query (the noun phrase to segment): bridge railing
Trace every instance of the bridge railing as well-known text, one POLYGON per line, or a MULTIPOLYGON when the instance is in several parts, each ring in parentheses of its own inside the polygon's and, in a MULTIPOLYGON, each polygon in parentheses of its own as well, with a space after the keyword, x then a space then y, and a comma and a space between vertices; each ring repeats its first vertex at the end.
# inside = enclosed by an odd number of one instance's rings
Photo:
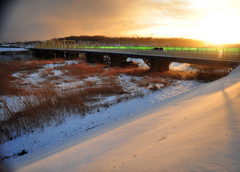
POLYGON ((154 48, 155 47, 143 46, 99 46, 99 44, 95 43, 77 43, 73 40, 65 40, 61 41, 57 40, 52 40, 48 41, 44 41, 34 47, 37 48, 56 48, 73 49, 111 49, 128 50, 150 50, 154 48))
MULTIPOLYGON (((44 41, 37 45, 36 48, 59 48, 84 49, 82 48, 91 49, 110 49, 129 50, 152 50, 156 47, 148 46, 99 46, 99 44, 95 43, 76 43, 76 41, 72 40, 51 40, 49 41, 44 41)), ((169 46, 165 47, 161 47, 163 48, 163 51, 170 51, 187 52, 206 53, 210 53, 229 54, 240 54, 240 48, 232 48, 224 47, 226 48, 214 47, 174 47, 169 46)))
POLYGON ((240 62, 240 54, 236 53, 224 53, 208 52, 199 52, 183 51, 164 51, 160 53, 159 54, 159 55, 164 56, 181 57, 190 58, 194 58, 211 59, 227 59, 236 61, 236 60, 240 62))
MULTIPOLYGON (((208 59, 231 60, 240 62, 240 54, 235 53, 222 53, 216 52, 218 53, 211 51, 213 52, 197 51, 199 52, 193 51, 176 51, 168 50, 158 51, 160 50, 143 51, 138 49, 138 50, 125 51, 118 49, 107 49, 108 52, 123 54, 127 53, 128 54, 132 54, 148 56, 154 55, 155 56, 171 57, 175 57, 177 58, 181 57, 193 59, 193 58, 204 59, 208 59)), ((98 49, 98 51, 103 52, 105 51, 101 49, 98 49)), ((96 50, 92 50, 95 51, 96 51, 96 50)))
POLYGON ((188 52, 205 53, 211 53, 228 54, 240 54, 240 48, 232 48, 224 47, 226 48, 212 47, 163 47, 163 50, 166 51, 173 51, 188 52))
POLYGON ((165 55, 174 57, 181 56, 192 58, 194 57, 201 58, 209 58, 230 59, 238 59, 240 62, 240 48, 216 47, 170 47, 172 46, 164 47, 160 47, 164 49, 162 50, 159 49, 155 50, 153 49, 157 47, 145 46, 138 46, 140 47, 134 46, 99 46, 98 44, 92 43, 77 43, 73 40, 52 40, 48 41, 45 41, 36 46, 36 48, 51 48, 72 49, 91 49, 106 50, 111 51, 126 52, 126 50, 128 50, 134 53, 135 52, 149 54, 157 54, 161 56, 165 55))

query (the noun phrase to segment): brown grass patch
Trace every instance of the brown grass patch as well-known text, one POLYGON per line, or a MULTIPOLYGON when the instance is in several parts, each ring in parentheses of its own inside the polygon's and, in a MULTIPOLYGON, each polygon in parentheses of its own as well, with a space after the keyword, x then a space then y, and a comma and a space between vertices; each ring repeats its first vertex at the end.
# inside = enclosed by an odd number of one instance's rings
POLYGON ((191 66, 198 69, 199 71, 197 75, 199 80, 206 81, 206 82, 211 81, 217 80, 218 79, 227 75, 231 70, 229 67, 210 66, 204 65, 194 65, 192 64, 191 66))
POLYGON ((158 90, 159 89, 160 89, 159 85, 161 85, 161 89, 162 88, 166 87, 172 84, 172 82, 168 80, 163 79, 159 77, 157 78, 158 77, 153 78, 149 77, 145 77, 140 81, 135 81, 136 84, 137 82, 138 87, 142 87, 150 89, 154 91, 158 90))
MULTIPOLYGON (((23 88, 20 88, 15 85, 11 84, 12 81, 15 81, 16 78, 11 75, 14 73, 19 72, 23 72, 27 74, 29 74, 35 72, 43 66, 41 65, 52 64, 54 61, 46 60, 31 60, 29 61, 14 61, 6 63, 1 63, 0 61, 0 95, 9 95, 16 94, 23 88)), ((52 73, 49 69, 46 74, 52 74, 52 73)), ((55 63, 56 62, 61 61, 63 61, 59 59, 55 59, 55 63)), ((17 81, 20 82, 20 81, 21 80, 17 81)))
POLYGON ((76 88, 72 91, 60 90, 56 90, 55 85, 47 84, 41 87, 29 86, 28 91, 19 92, 19 96, 27 97, 18 105, 24 109, 20 111, 16 111, 9 105, 4 102, 4 112, 6 116, 6 120, 0 121, 0 143, 3 143, 8 140, 11 140, 25 133, 28 133, 32 131, 37 128, 41 128, 54 122, 54 123, 58 124, 62 123, 67 114, 77 113, 78 114, 83 115, 87 112, 91 112, 95 107, 91 107, 88 103, 97 101, 96 97, 110 95, 114 95, 125 94, 122 87, 116 80, 111 77, 105 77, 103 83, 98 85, 92 81, 87 82, 87 87, 82 88, 76 88), (33 101, 29 96, 28 98, 29 94, 33 96, 33 101))
POLYGON ((158 73, 159 76, 166 78, 170 78, 178 80, 197 80, 198 78, 198 74, 196 72, 186 71, 173 71, 169 70, 171 71, 161 72, 163 73, 158 73))
MULTIPOLYGON (((42 67, 42 65, 54 63, 63 63, 62 59, 55 59, 51 60, 37 60, 22 62, 0 63, 0 95, 9 95, 14 94, 20 97, 25 97, 17 106, 21 108, 18 110, 3 100, 2 104, 4 111, 5 119, 0 122, 0 143, 3 143, 22 135, 22 134, 31 132, 38 128, 42 128, 47 125, 52 125, 53 123, 57 125, 63 122, 67 115, 78 114, 83 116, 87 113, 101 106, 106 108, 111 105, 107 102, 98 105, 98 107, 91 105, 101 100, 101 97, 112 95, 122 95, 116 100, 119 102, 133 98, 137 96, 142 97, 144 93, 138 92, 134 92, 134 96, 124 90, 118 80, 118 76, 122 74, 132 76, 131 82, 136 83, 138 87, 148 88, 154 91, 159 89, 159 85, 163 85, 165 87, 171 85, 173 79, 195 80, 202 78, 209 78, 211 77, 195 72, 169 71, 160 73, 141 68, 128 67, 124 68, 117 67, 115 68, 107 67, 101 64, 91 65, 84 63, 67 65, 54 68, 62 71, 65 75, 82 80, 92 76, 97 76, 102 80, 98 82, 94 81, 86 81, 81 85, 70 87, 70 89, 64 89, 56 88, 56 85, 52 85, 51 83, 57 84, 58 77, 54 76, 54 69, 47 69, 43 72, 43 76, 47 81, 51 80, 51 82, 45 82, 38 86, 29 84, 25 85, 26 88, 21 87, 21 80, 12 77, 13 72, 35 72, 42 67), (134 76, 141 77, 142 79, 134 79, 134 76)), ((71 81, 65 80, 64 82, 73 82, 71 81)))
POLYGON ((86 63, 79 63, 81 64, 76 64, 66 65, 61 67, 57 67, 56 69, 61 70, 67 75, 69 75, 77 77, 79 79, 84 79, 90 76, 95 76, 101 74, 104 70, 104 65, 96 64, 98 65, 90 65, 86 63))

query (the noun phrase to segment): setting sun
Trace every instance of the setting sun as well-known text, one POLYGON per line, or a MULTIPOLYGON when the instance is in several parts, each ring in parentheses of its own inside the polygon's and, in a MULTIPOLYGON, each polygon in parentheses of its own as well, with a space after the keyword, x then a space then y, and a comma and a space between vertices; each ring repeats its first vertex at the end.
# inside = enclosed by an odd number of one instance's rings
POLYGON ((237 43, 240 39, 239 31, 240 29, 240 24, 238 21, 239 19, 237 15, 230 11, 220 11, 222 12, 216 11, 210 11, 209 15, 205 18, 199 21, 195 29, 196 29, 196 34, 195 38, 217 44, 232 43, 237 43))

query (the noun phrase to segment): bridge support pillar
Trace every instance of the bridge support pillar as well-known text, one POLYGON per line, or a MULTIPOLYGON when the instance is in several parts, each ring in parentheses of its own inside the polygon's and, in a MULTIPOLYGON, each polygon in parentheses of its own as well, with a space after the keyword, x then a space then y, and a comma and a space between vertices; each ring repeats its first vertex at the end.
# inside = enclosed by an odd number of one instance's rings
POLYGON ((169 70, 169 66, 171 62, 169 60, 159 59, 144 59, 145 63, 149 66, 151 71, 164 72, 169 70))
POLYGON ((52 58, 54 55, 54 51, 39 50, 35 51, 34 52, 34 56, 41 59, 52 58))
POLYGON ((103 63, 103 55, 95 54, 86 53, 85 55, 86 57, 86 61, 89 63, 103 63))
POLYGON ((112 55, 111 57, 110 55, 111 62, 111 66, 121 66, 122 68, 123 63, 125 63, 127 59, 128 58, 116 55, 112 55))
POLYGON ((63 56, 65 60, 67 59, 68 55, 68 54, 65 50, 63 56))
POLYGON ((54 50, 53 54, 54 58, 57 58, 57 54, 54 50))

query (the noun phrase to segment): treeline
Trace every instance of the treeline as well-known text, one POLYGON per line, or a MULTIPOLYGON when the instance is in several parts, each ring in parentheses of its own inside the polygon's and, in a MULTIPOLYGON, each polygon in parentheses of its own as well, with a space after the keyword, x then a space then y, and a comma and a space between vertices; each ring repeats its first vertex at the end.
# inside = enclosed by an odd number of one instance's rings
POLYGON ((55 38, 55 40, 74 40, 77 42, 88 42, 97 43, 101 45, 113 45, 136 46, 192 46, 190 47, 206 46, 206 42, 199 40, 188 39, 182 38, 162 38, 142 37, 116 37, 96 36, 68 36, 70 37, 55 38))

